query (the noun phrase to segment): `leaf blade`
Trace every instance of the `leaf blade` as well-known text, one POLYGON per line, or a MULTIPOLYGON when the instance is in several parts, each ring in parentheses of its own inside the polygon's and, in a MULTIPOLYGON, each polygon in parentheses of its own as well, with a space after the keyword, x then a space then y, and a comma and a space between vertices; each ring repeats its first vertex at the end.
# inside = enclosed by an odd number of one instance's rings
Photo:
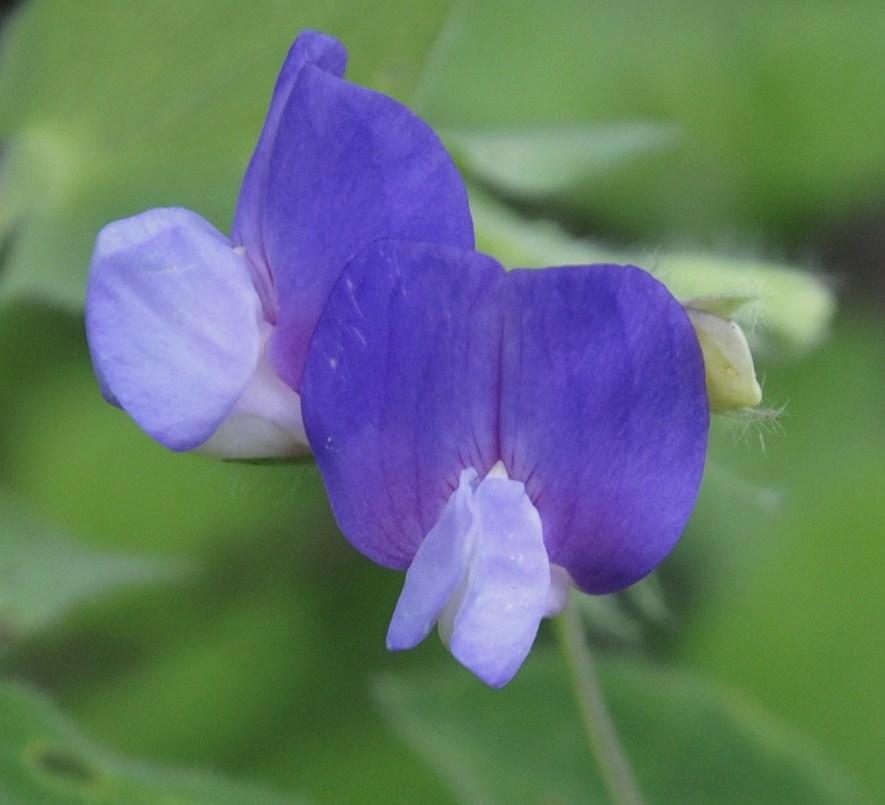
POLYGON ((25 513, 9 496, 0 493, 0 576, 3 580, 0 590, 0 631, 5 641, 10 642, 42 629, 78 605, 115 589, 157 583, 181 578, 187 570, 183 562, 106 552, 80 545, 59 532, 25 513))
MULTIPOLYGON (((640 786, 650 803, 760 802, 849 803, 869 801, 864 793, 793 733, 738 696, 688 674, 623 660, 599 662, 603 688, 640 786)), ((393 675, 381 678, 375 688, 376 699, 393 726, 437 769, 462 801, 472 803, 605 801, 604 789, 586 749, 566 678, 555 657, 537 652, 507 689, 493 694, 465 674, 437 673, 405 679, 393 675)))
POLYGON ((47 805, 64 805, 71 802, 126 802, 162 805, 295 805, 299 800, 274 794, 261 788, 228 781, 207 773, 173 770, 117 757, 91 742, 45 698, 24 685, 0 681, 0 797, 6 802, 41 802, 47 805))

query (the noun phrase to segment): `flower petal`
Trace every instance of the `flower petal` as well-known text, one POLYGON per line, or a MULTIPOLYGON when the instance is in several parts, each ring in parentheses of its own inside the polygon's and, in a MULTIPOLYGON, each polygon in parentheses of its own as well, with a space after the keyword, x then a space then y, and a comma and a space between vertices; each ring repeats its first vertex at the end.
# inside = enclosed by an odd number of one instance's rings
POLYGON ((201 217, 182 208, 154 209, 108 225, 100 232, 90 268, 86 310, 87 335, 94 365, 106 397, 126 410, 146 432, 172 450, 188 450, 207 440, 234 406, 254 372, 259 359, 259 301, 242 258, 217 231, 201 217))
POLYGON ((512 679, 531 649, 541 620, 545 614, 551 582, 551 569, 544 543, 541 519, 521 483, 508 478, 487 477, 478 486, 474 495, 477 524, 467 583, 454 621, 449 645, 452 655, 492 687, 501 687, 512 679))
POLYGON ((278 136, 281 116, 288 102, 298 75, 305 64, 312 64, 336 77, 343 76, 347 60, 347 52, 343 45, 332 37, 312 31, 303 31, 296 39, 289 51, 276 82, 266 120, 243 180, 233 225, 232 240, 235 245, 245 247, 248 261, 255 285, 259 292, 267 317, 272 318, 275 312, 275 303, 273 299, 273 279, 269 273, 264 247, 265 204, 266 200, 265 188, 268 180, 270 156, 278 136))
POLYGON ((306 64, 300 71, 280 117, 278 132, 270 157, 274 168, 267 174, 263 223, 265 257, 273 275, 277 301, 276 331, 270 341, 272 366, 295 390, 299 388, 311 335, 333 285, 349 260, 362 248, 380 238, 400 238, 472 248, 473 232, 465 187, 454 165, 435 133, 404 106, 381 94, 351 84, 314 65, 306 64))
POLYGON ((439 615, 467 572, 469 551, 473 543, 471 531, 474 521, 473 493, 477 474, 475 470, 469 469, 462 472, 458 487, 448 500, 437 523, 426 536, 407 571, 404 587, 396 606, 387 635, 387 645, 390 650, 404 650, 414 647, 429 634, 439 615))
POLYGON ((209 439, 198 447, 198 452, 230 459, 248 459, 289 458, 310 453, 302 419, 300 397, 273 372, 267 360, 264 345, 271 327, 262 321, 260 329, 263 334, 261 355, 251 378, 229 414, 209 439))
POLYGON ((508 276, 501 396, 501 445, 509 475, 525 481, 528 493, 541 513, 550 561, 565 568, 580 588, 591 593, 608 593, 631 584, 650 572, 677 543, 694 504, 704 467, 709 413, 701 352, 694 331, 682 307, 662 284, 636 267, 601 265, 512 272, 508 276))
POLYGON ((427 533, 436 525, 446 501, 458 486, 461 470, 473 467, 482 477, 497 460, 497 405, 501 324, 498 299, 504 271, 491 259, 469 251, 405 242, 378 242, 355 257, 333 290, 314 335, 301 390, 306 430, 342 531, 355 547, 384 566, 407 568, 427 533))

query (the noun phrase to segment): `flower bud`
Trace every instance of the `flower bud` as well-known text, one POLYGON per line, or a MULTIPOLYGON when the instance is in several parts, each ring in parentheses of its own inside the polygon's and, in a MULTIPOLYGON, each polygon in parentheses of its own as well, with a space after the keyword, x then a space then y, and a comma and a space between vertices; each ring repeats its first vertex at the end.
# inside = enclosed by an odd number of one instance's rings
POLYGON ((697 335, 702 350, 705 366, 707 391, 712 412, 757 406, 761 401, 762 392, 756 377, 752 355, 746 337, 737 322, 709 309, 718 305, 708 303, 708 299, 696 299, 686 304, 686 310, 697 335))

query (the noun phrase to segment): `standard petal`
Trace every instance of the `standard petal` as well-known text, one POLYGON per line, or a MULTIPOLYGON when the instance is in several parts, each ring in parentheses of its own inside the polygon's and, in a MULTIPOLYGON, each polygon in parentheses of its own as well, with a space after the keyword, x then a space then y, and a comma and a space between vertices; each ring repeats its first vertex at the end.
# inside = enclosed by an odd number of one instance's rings
POLYGON ((504 272, 493 260, 469 251, 405 242, 378 242, 364 251, 350 264, 333 291, 314 335, 301 390, 306 430, 342 532, 361 551, 384 566, 406 568, 457 486, 462 469, 473 467, 482 477, 497 460, 497 404, 501 323, 498 300, 504 272))
POLYGON ((473 493, 477 475, 475 470, 469 469, 462 472, 458 487, 447 502, 437 524, 431 529, 418 550, 407 572, 403 590, 397 603, 387 635, 387 645, 390 650, 405 650, 413 647, 422 641, 430 632, 447 602, 466 575, 470 551, 473 545, 474 506, 473 493))
POLYGON ((237 401, 258 364, 260 304, 241 255, 233 250, 226 239, 199 216, 185 209, 155 209, 108 225, 100 232, 91 265, 86 307, 87 334, 93 363, 107 397, 126 410, 147 433, 173 450, 190 450, 209 438, 237 401))
POLYGON ((298 392, 312 332, 333 285, 351 257, 368 244, 380 238, 397 238, 473 248, 473 231, 465 187, 455 167, 436 134, 405 107, 386 96, 346 82, 309 63, 302 68, 280 118, 278 133, 270 158, 274 169, 267 174, 263 220, 264 252, 273 277, 277 303, 276 330, 271 341, 271 360, 277 372, 298 392))
POLYGON ((510 681, 529 653, 546 610, 551 582, 551 570, 544 543, 541 518, 528 496, 522 483, 508 478, 487 477, 477 487, 474 497, 477 525, 467 582, 453 625, 449 646, 452 653, 460 662, 491 686, 500 687, 510 681))
POLYGON ((662 284, 637 267, 602 265, 511 272, 508 276, 501 395, 501 441, 503 458, 511 476, 522 480, 541 514, 550 561, 565 568, 579 588, 592 593, 608 593, 631 584, 650 572, 677 543, 695 503, 704 465, 709 415, 701 350, 685 311, 662 284))
POLYGON ((269 272, 264 246, 265 203, 270 155, 279 132, 280 119, 292 92, 297 76, 305 64, 312 64, 336 77, 343 76, 347 60, 347 52, 343 45, 332 37, 312 31, 304 31, 296 39, 289 51, 276 82, 266 119, 254 152, 244 176, 233 224, 232 239, 234 244, 245 248, 254 283, 259 290, 267 317, 272 320, 275 314, 275 304, 273 296, 273 280, 269 272))

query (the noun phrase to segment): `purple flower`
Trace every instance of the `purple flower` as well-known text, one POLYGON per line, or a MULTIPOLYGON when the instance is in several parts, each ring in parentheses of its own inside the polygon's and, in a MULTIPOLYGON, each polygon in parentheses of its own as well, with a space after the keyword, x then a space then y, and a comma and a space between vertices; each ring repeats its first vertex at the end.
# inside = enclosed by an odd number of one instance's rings
POLYGON ((408 649, 423 640, 435 623, 456 658, 490 685, 501 686, 511 679, 529 652, 541 619, 563 608, 569 583, 588 593, 611 593, 639 580, 659 564, 678 540, 694 505, 704 466, 709 415, 701 350, 686 312, 661 283, 636 267, 601 265, 505 272, 492 258, 459 248, 392 241, 373 244, 354 259, 333 290, 315 333, 302 385, 306 429, 341 529, 356 548, 381 565, 409 571, 387 635, 390 649, 408 649))
POLYGON ((199 450, 239 458, 297 454, 307 447, 301 419, 299 389, 310 338, 331 287, 348 260, 363 247, 381 237, 423 240, 472 248, 473 232, 464 186, 444 148, 429 127, 392 99, 342 80, 347 56, 342 44, 329 37, 306 31, 295 41, 278 78, 265 125, 243 181, 230 240, 193 212, 178 208, 154 209, 108 225, 99 234, 91 264, 86 313, 88 338, 93 361, 105 398, 126 410, 146 432, 172 450, 199 450))

